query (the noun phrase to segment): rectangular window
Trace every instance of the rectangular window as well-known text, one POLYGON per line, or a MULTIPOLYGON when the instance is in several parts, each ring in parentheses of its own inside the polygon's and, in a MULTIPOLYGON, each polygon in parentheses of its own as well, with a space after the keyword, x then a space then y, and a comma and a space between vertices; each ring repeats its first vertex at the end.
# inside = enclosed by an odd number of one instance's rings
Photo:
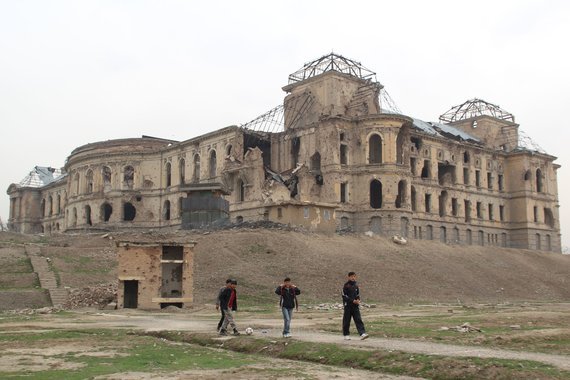
POLYGON ((481 187, 481 183, 480 172, 481 171, 477 170, 475 172, 475 184, 477 187, 481 187))
POLYGON ((466 185, 470 184, 469 183, 469 169, 467 168, 463 168, 463 183, 466 185))
POLYGON ((489 220, 494 220, 494 215, 493 204, 488 204, 488 210, 489 220))
POLYGON ((412 157, 410 159, 410 166, 412 175, 416 176, 417 175, 416 164, 416 158, 412 157))
POLYGON ((482 217, 482 206, 481 202, 477 202, 476 205, 477 218, 481 219, 482 217))
POLYGON ((347 183, 341 183, 340 186, 340 202, 342 203, 346 203, 347 201, 347 183))
POLYGON ((465 220, 466 222, 470 222, 471 220, 471 203, 469 200, 465 200, 464 202, 465 214, 465 220))
POLYGON ((282 218, 283 216, 282 208, 278 207, 280 208, 277 208, 277 216, 278 218, 282 218))
POLYGON ((504 221, 504 205, 500 205, 499 208, 499 213, 500 221, 504 221))
POLYGON ((503 176, 504 175, 500 174, 498 176, 498 189, 499 191, 503 191, 504 189, 504 183, 503 176))
POLYGON ((493 189, 493 182, 492 173, 488 172, 487 175, 487 183, 488 189, 493 189))
POLYGON ((309 218, 309 207, 304 207, 304 218, 307 218, 305 219, 309 218))
POLYGON ((533 210, 534 218, 534 222, 538 222, 538 207, 536 206, 534 206, 533 210))
POLYGON ((343 165, 347 165, 347 145, 343 144, 341 144, 340 147, 340 164, 343 165))
POLYGON ((425 197, 425 212, 430 213, 431 211, 431 194, 427 194, 426 192, 425 197))
POLYGON ((329 219, 330 221, 330 212, 329 210, 325 210, 324 209, 323 214, 324 219, 328 221, 329 219))
POLYGON ((457 198, 452 198, 452 214, 453 216, 457 216, 458 212, 458 202, 457 198))

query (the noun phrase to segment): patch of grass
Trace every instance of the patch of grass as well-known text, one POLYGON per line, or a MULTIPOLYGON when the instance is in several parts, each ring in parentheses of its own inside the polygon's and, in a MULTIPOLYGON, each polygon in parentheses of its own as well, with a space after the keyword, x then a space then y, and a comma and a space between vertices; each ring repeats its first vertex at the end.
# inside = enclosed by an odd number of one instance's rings
POLYGON ((342 367, 355 368, 377 372, 401 375, 418 376, 435 379, 450 379, 511 378, 522 379, 541 378, 564 379, 570 376, 570 372, 559 370, 551 366, 537 362, 496 359, 464 358, 451 358, 439 356, 406 353, 397 351, 373 350, 369 351, 351 349, 334 344, 303 342, 292 340, 270 341, 272 340, 247 337, 239 337, 226 340, 222 343, 205 334, 191 334, 176 332, 163 332, 146 333, 156 337, 187 343, 219 347, 249 354, 261 354, 272 357, 317 363, 342 367))

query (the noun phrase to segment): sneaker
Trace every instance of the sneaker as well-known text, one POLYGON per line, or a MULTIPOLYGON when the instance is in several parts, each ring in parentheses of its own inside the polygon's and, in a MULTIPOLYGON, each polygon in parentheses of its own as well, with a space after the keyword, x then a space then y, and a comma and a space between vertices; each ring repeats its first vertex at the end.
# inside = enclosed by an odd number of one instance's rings
POLYGON ((360 335, 360 339, 363 340, 367 339, 369 336, 368 334, 364 333, 360 335))
POLYGON ((282 335, 284 336, 282 337, 286 338, 290 338, 292 335, 289 333, 287 333, 282 335))
POLYGON ((351 339, 349 335, 345 335, 344 338, 344 340, 351 340, 351 339))
POLYGON ((222 336, 227 336, 227 331, 222 329, 219 331, 219 335, 222 336))
POLYGON ((234 336, 238 336, 241 335, 239 331, 238 330, 234 330, 233 334, 234 336))

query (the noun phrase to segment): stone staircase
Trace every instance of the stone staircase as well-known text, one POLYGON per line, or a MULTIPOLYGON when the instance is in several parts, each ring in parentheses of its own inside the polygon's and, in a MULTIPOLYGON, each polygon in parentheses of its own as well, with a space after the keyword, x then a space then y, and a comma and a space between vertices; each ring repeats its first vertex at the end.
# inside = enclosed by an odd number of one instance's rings
POLYGON ((41 247, 34 245, 26 245, 25 247, 27 255, 30 258, 33 269, 37 274, 39 279, 41 288, 48 289, 53 306, 61 305, 66 301, 68 294, 66 289, 58 287, 55 274, 50 268, 47 257, 41 256, 41 247))

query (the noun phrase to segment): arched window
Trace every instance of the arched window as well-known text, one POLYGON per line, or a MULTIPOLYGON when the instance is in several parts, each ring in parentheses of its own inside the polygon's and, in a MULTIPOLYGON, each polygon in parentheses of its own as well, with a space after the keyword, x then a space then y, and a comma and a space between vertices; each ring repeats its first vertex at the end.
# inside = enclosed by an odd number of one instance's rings
POLYGON ((164 207, 163 211, 164 219, 168 221, 171 217, 171 212, 170 201, 166 200, 164 203, 164 207))
POLYGON ((165 173, 166 179, 165 177, 166 187, 170 187, 171 185, 171 178, 172 180, 171 171, 171 163, 169 162, 167 162, 165 166, 165 173))
POLYGON ((373 180, 370 184, 370 206, 375 209, 381 208, 382 206, 382 184, 381 182, 377 180, 373 180))
POLYGON ((103 222, 108 222, 110 219, 113 210, 112 206, 108 203, 103 203, 102 207, 101 205, 101 210, 100 214, 103 222))
POLYGON ((57 194, 56 203, 56 207, 57 215, 61 214, 61 198, 60 194, 57 194))
POLYGON ((194 157, 194 165, 193 182, 199 182, 200 180, 200 158, 199 154, 196 154, 194 157))
POLYGON ((225 151, 226 157, 231 155, 232 153, 232 145, 230 144, 226 146, 226 150, 225 151))
POLYGON ((243 202, 245 199, 245 183, 240 179, 239 179, 237 184, 238 194, 238 201, 243 202))
POLYGON ((52 216, 53 214, 53 199, 51 195, 49 195, 48 200, 48 209, 47 207, 48 216, 52 216))
POLYGON ((214 150, 213 149, 210 153, 209 164, 209 177, 212 178, 216 177, 217 163, 216 151, 214 150))
POLYGON ((398 184, 398 193, 395 204, 396 208, 401 208, 407 201, 407 183, 405 180, 401 180, 398 184))
POLYGON ((124 168, 124 173, 123 178, 124 182, 124 186, 129 189, 132 189, 134 184, 134 169, 133 167, 129 165, 124 168))
POLYGON ((46 203, 45 199, 42 199, 40 207, 40 213, 42 218, 46 216, 46 203))
POLYGON ((180 185, 183 185, 185 182, 185 161, 186 160, 182 159, 179 162, 179 181, 180 185))
POLYGON ((132 221, 135 219, 136 215, 136 208, 130 203, 128 202, 124 204, 123 209, 123 220, 126 221, 132 221))
POLYGON ((85 189, 86 189, 85 193, 87 194, 91 194, 93 191, 93 172, 90 168, 86 173, 86 185, 85 189))
POLYGON ((313 171, 320 172, 321 168, 321 156, 319 152, 317 152, 311 156, 311 165, 310 170, 313 171))
POLYGON ((80 174, 78 173, 76 173, 75 178, 75 195, 79 195, 80 191, 80 174))
POLYGON ((537 169, 536 172, 536 191, 540 193, 541 192, 543 192, 543 182, 542 173, 540 169, 537 169))
POLYGON ((91 214, 91 207, 88 205, 86 205, 84 211, 85 209, 85 223, 90 226, 92 225, 91 214))
POLYGON ((382 139, 379 135, 375 134, 373 134, 369 139, 369 163, 372 164, 378 163, 382 163, 382 139))

